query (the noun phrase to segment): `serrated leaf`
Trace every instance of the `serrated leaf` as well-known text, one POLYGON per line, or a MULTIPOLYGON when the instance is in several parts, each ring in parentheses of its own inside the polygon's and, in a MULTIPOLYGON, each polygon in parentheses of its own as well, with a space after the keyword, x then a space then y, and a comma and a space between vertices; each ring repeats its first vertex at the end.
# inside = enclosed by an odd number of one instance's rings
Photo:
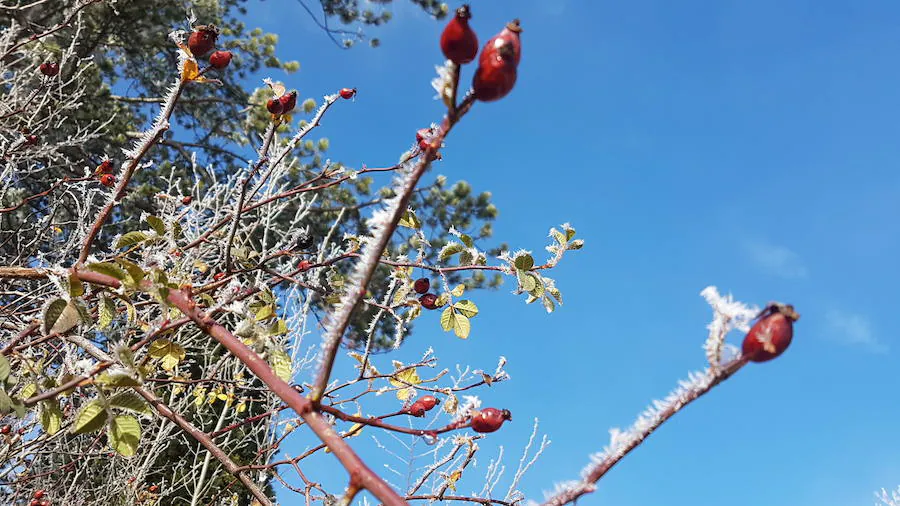
POLYGON ((136 286, 146 277, 146 273, 141 267, 136 264, 129 261, 122 259, 118 259, 118 263, 124 267, 131 279, 132 284, 136 286))
POLYGON ((139 421, 134 417, 127 415, 119 415, 112 419, 109 424, 108 435, 111 448, 121 455, 127 457, 133 456, 136 452, 140 439, 141 432, 139 421))
POLYGON ((535 288, 529 292, 534 297, 539 298, 544 296, 545 289, 543 283, 542 279, 533 273, 528 274, 535 277, 535 288))
POLYGON ((91 433, 102 429, 108 418, 108 414, 104 407, 103 403, 99 400, 94 400, 85 405, 76 416, 71 432, 75 434, 91 433))
POLYGON ((271 318, 275 317, 275 313, 274 308, 270 305, 265 305, 256 312, 255 317, 255 321, 262 321, 271 318))
POLYGON ((277 319, 265 332, 270 336, 278 336, 287 334, 289 331, 287 324, 283 319, 277 319))
POLYGON ((531 270, 534 266, 534 260, 532 256, 528 254, 522 254, 524 255, 517 256, 514 260, 514 265, 518 270, 523 271, 527 271, 531 270))
POLYGON ((584 241, 580 239, 578 239, 570 242, 567 247, 568 250, 577 250, 581 249, 584 245, 584 241))
POLYGON ((69 295, 73 298, 81 297, 85 292, 83 284, 77 276, 71 273, 68 277, 68 291, 69 295))
POLYGON ((555 309, 555 305, 552 298, 545 296, 542 298, 542 302, 544 306, 548 313, 552 313, 555 309))
POLYGON ((11 372, 11 366, 9 361, 5 355, 0 354, 0 382, 5 382, 9 376, 11 372))
POLYGON ((459 238, 463 243, 466 247, 470 248, 474 247, 474 242, 471 236, 470 236, 466 234, 460 234, 459 238))
POLYGON ((422 309, 421 305, 416 305, 410 309, 407 315, 406 322, 410 322, 421 315, 422 309))
POLYGON ((475 303, 469 300, 460 300, 453 304, 453 307, 460 313, 465 316, 469 318, 473 317, 477 315, 479 311, 475 303))
POLYGON ((56 299, 51 302, 45 307, 43 315, 43 329, 45 334, 49 334, 67 306, 67 302, 63 299, 56 299))
POLYGON ((152 410, 148 403, 138 394, 132 390, 127 390, 115 395, 109 399, 109 406, 131 411, 136 413, 148 415, 152 413, 152 410))
POLYGON ((517 277, 519 281, 521 287, 524 291, 529 292, 533 291, 537 285, 535 278, 529 273, 522 271, 517 271, 517 277))
POLYGON ((569 226, 565 226, 565 231, 567 240, 571 240, 575 235, 576 233, 575 229, 569 226))
POLYGON ((453 317, 454 313, 453 306, 444 309, 442 313, 440 318, 440 322, 441 326, 444 331, 451 331, 454 327, 455 321, 453 317))
POLYGON ((557 288, 548 288, 547 291, 561 306, 563 303, 561 293, 557 288))
POLYGON ((469 318, 459 313, 455 313, 454 316, 455 323, 454 324, 454 331, 457 337, 465 339, 469 336, 471 328, 469 318))
MULTIPOLYGON (((411 385, 417 385, 422 382, 415 368, 409 368, 396 373, 392 376, 389 379, 390 384, 401 389, 396 392, 396 395, 399 400, 404 401, 414 396, 415 396, 415 390, 411 385)), ((402 367, 402 365, 395 361, 394 364, 396 368, 402 367)))
POLYGON ((463 252, 465 248, 462 244, 452 241, 450 241, 442 248, 439 254, 439 260, 444 261, 456 254, 463 252))
POLYGON ((460 297, 464 294, 465 290, 465 285, 463 284, 458 284, 452 291, 451 289, 451 294, 455 297, 460 297))
POLYGON ((140 243, 147 240, 148 238, 147 234, 142 231, 133 231, 122 235, 116 243, 115 248, 117 249, 129 247, 140 243))
POLYGON ((415 229, 417 230, 421 228, 421 222, 416 215, 412 210, 407 209, 402 216, 398 224, 400 226, 415 229))
POLYGON ((43 402, 40 412, 40 422, 44 431, 49 435, 55 435, 60 429, 63 416, 59 407, 55 400, 43 402))
POLYGON ((156 340, 150 345, 149 352, 150 356, 161 360, 161 364, 164 370, 171 371, 185 358, 186 354, 185 350, 182 346, 167 339, 162 338, 156 340))
POLYGON ((448 294, 446 293, 441 293, 435 301, 435 306, 438 307, 443 307, 449 302, 450 298, 448 294))
POLYGON ((116 264, 107 262, 100 262, 87 265, 88 270, 109 276, 121 281, 125 280, 127 276, 126 272, 116 264))
POLYGON ((61 334, 70 330, 83 321, 83 316, 79 305, 72 301, 66 303, 58 317, 51 328, 49 329, 49 333, 57 333, 61 334))
POLYGON ((392 299, 394 305, 402 304, 407 298, 410 292, 409 286, 405 285, 401 285, 395 292, 392 299))
POLYGON ((459 261, 460 265, 466 266, 467 265, 473 265, 475 258, 470 250, 465 250, 460 254, 459 261))
POLYGON ((100 374, 95 381, 99 384, 114 387, 123 387, 140 386, 141 382, 127 374, 123 373, 111 373, 105 372, 100 374))
POLYGON ((282 350, 275 350, 270 352, 269 357, 269 361, 273 370, 279 378, 286 382, 290 382, 292 378, 292 365, 290 356, 282 350))
POLYGON ((103 296, 98 304, 98 325, 101 330, 109 326, 113 320, 116 314, 116 307, 114 302, 110 297, 103 296))
POLYGON ((37 384, 31 383, 22 388, 23 389, 19 392, 18 397, 24 400, 29 398, 33 396, 37 391, 37 384))
POLYGON ((165 224, 162 219, 155 216, 147 216, 146 221, 151 228, 160 236, 164 236, 166 232, 166 228, 165 224))
POLYGON ((556 228, 551 228, 550 232, 551 234, 557 242, 558 244, 563 245, 567 242, 568 239, 566 237, 563 233, 555 229, 556 228))

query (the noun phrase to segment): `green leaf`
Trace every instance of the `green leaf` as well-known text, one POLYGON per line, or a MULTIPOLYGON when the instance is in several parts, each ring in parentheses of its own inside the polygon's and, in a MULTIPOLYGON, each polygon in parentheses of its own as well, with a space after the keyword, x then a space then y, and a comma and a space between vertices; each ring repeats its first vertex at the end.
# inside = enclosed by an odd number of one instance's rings
POLYGON ((85 405, 76 416, 71 432, 75 434, 91 433, 102 429, 108 418, 108 414, 103 403, 99 400, 94 400, 85 405))
POLYGON ((584 241, 580 239, 579 240, 571 241, 566 249, 571 250, 577 250, 581 249, 584 245, 584 241))
POLYGON ((398 224, 400 226, 401 226, 418 230, 422 226, 421 222, 416 215, 412 210, 407 209, 402 216, 398 224))
POLYGON ((127 274, 124 270, 114 263, 101 262, 87 265, 87 269, 99 273, 109 276, 121 281, 125 281, 127 274))
POLYGON ((576 233, 575 229, 570 226, 564 226, 564 228, 566 235, 567 240, 571 240, 575 235, 576 233))
POLYGON ((19 398, 24 400, 30 398, 36 393, 37 389, 37 384, 31 383, 21 389, 18 395, 19 398))
POLYGON ((85 292, 83 283, 80 280, 76 275, 70 274, 68 278, 68 291, 69 295, 73 298, 81 297, 85 292))
POLYGON ((4 389, 0 389, 0 414, 4 415, 8 414, 11 410, 12 406, 12 400, 9 396, 4 389))
POLYGON ((563 303, 561 293, 557 288, 548 288, 547 291, 561 306, 563 303))
POLYGON ((452 291, 451 289, 451 294, 455 297, 460 297, 464 294, 465 290, 465 285, 463 284, 458 284, 452 291))
MULTIPOLYGON (((73 301, 67 302, 63 301, 65 304, 53 324, 49 329, 48 333, 57 333, 61 334, 66 332, 75 327, 85 319, 82 313, 82 308, 83 304, 77 304, 73 301)), ((53 311, 60 305, 57 300, 52 303, 54 306, 53 311)), ((45 327, 47 321, 45 318, 45 327)))
POLYGON ((560 245, 564 245, 568 240, 564 234, 554 228, 551 228, 550 232, 551 234, 554 238, 560 245))
POLYGON ((401 285, 394 294, 392 299, 394 306, 402 303, 407 299, 410 292, 410 289, 408 285, 401 285))
POLYGON ((110 445, 116 452, 125 457, 130 457, 135 454, 139 443, 141 434, 140 425, 136 418, 128 415, 119 415, 112 419, 109 425, 108 434, 110 445))
POLYGON ((59 407, 55 400, 43 402, 40 413, 40 422, 44 431, 49 435, 55 435, 60 429, 63 416, 59 407))
POLYGON ((479 311, 475 303, 469 300, 460 300, 453 304, 453 307, 460 313, 465 316, 469 318, 473 317, 477 315, 479 311))
POLYGON ((465 339, 469 336, 471 328, 469 318, 461 314, 457 313, 454 316, 455 323, 454 324, 454 329, 456 336, 460 338, 465 339))
POLYGON ((114 387, 123 387, 140 386, 141 382, 127 374, 123 373, 111 373, 105 372, 97 377, 96 382, 102 385, 114 387))
POLYGON ((448 331, 452 330, 455 323, 455 319, 453 317, 454 311, 452 306, 444 309, 441 315, 440 320, 441 326, 444 331, 448 331))
POLYGON ((440 261, 445 261, 454 255, 462 252, 466 249, 462 244, 452 241, 450 241, 442 248, 439 254, 440 261))
POLYGON ((0 382, 5 382, 9 376, 11 372, 11 366, 8 360, 5 355, 0 354, 0 382))
POLYGON ((277 319, 266 331, 268 335, 273 336, 278 336, 287 334, 289 331, 287 324, 283 319, 277 319))
POLYGON ((109 406, 122 409, 141 414, 152 415, 152 410, 148 403, 138 394, 131 390, 127 390, 115 395, 109 399, 109 406))
POLYGON ((107 328, 113 320, 116 314, 116 307, 114 302, 111 298, 104 296, 101 299, 98 305, 98 325, 101 330, 107 328))
POLYGON ((142 231, 133 231, 125 234, 120 237, 115 246, 116 250, 117 249, 128 247, 135 245, 147 240, 148 238, 147 234, 142 231))
POLYGON ((90 311, 87 306, 83 301, 79 300, 75 300, 71 303, 76 309, 79 317, 82 323, 89 325, 93 324, 93 318, 90 311))
POLYGON ((49 303, 44 310, 43 319, 43 329, 45 334, 51 333, 51 329, 53 328, 67 306, 67 302, 63 299, 56 299, 49 303))
POLYGON ((272 368, 276 375, 284 381, 289 383, 292 378, 292 365, 290 356, 282 350, 275 350, 270 352, 269 357, 272 368))
POLYGON ((262 321, 276 316, 273 307, 270 305, 264 305, 260 310, 256 312, 255 319, 257 321, 262 321))
POLYGON ((466 234, 460 234, 460 239, 466 247, 470 248, 474 247, 474 242, 471 236, 470 236, 466 234))
POLYGON ((166 228, 165 224, 162 219, 155 216, 147 216, 146 221, 155 232, 160 236, 164 236, 166 232, 166 228))
POLYGON ((517 269, 523 271, 527 271, 531 270, 534 266, 534 260, 532 256, 528 254, 522 254, 524 255, 517 256, 514 260, 514 264, 517 269))
POLYGON ((122 259, 117 260, 126 270, 131 279, 132 285, 136 287, 146 277, 146 273, 141 267, 136 264, 129 261, 122 259))
POLYGON ((522 271, 517 271, 517 276, 520 284, 523 290, 527 292, 530 292, 534 290, 537 284, 535 278, 530 273, 522 271))
POLYGON ((171 372, 178 363, 185 358, 186 354, 185 350, 182 346, 167 339, 162 338, 154 341, 149 348, 149 352, 150 356, 161 360, 163 369, 171 372))
POLYGON ((555 305, 552 298, 545 296, 542 298, 542 302, 544 306, 548 313, 552 313, 555 309, 555 305))
POLYGON ((475 259, 474 255, 468 250, 464 250, 460 255, 459 261, 460 265, 466 266, 467 265, 471 265, 474 263, 475 259))

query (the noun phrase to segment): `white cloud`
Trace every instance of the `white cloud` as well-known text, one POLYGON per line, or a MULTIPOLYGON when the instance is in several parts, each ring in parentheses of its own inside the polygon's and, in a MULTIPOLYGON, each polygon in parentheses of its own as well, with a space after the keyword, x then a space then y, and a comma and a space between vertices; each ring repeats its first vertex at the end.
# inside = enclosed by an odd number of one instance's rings
POLYGON ((786 247, 774 244, 764 240, 755 239, 743 241, 743 249, 753 263, 763 270, 770 274, 789 279, 804 278, 808 276, 808 271, 801 258, 797 253, 786 247))
POLYGON ((825 314, 825 322, 829 330, 829 337, 838 342, 850 346, 861 347, 875 353, 886 353, 889 347, 879 341, 873 332, 870 320, 865 315, 839 309, 832 309, 825 314))

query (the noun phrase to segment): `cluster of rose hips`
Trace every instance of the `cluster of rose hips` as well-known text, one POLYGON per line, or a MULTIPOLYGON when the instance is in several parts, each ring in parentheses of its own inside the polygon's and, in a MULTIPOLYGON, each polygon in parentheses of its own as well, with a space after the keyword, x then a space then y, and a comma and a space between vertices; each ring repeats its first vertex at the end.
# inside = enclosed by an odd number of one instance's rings
POLYGON ((33 494, 33 498, 28 505, 33 506, 50 506, 52 502, 45 498, 46 492, 41 489, 37 489, 33 494))
MULTIPOLYGON (((482 433, 489 433, 497 431, 505 421, 511 421, 512 417, 511 412, 506 409, 487 408, 480 410, 473 410, 469 425, 475 432, 482 433)), ((415 401, 403 411, 407 414, 417 417, 424 417, 426 413, 439 404, 441 401, 432 395, 425 395, 415 401)))
POLYGON ((60 68, 58 63, 54 62, 45 62, 40 65, 39 69, 42 74, 48 77, 52 77, 56 76, 59 72, 60 68))
MULTIPOLYGON (((188 47, 191 53, 194 57, 199 58, 204 56, 214 49, 219 32, 217 27, 213 25, 201 25, 194 28, 188 39, 188 47)), ((223 69, 228 66, 233 56, 230 51, 226 51, 216 50, 209 57, 209 61, 211 66, 217 69, 223 69)))
POLYGON ((114 186, 116 182, 116 177, 112 173, 114 169, 112 161, 108 159, 100 163, 95 171, 95 175, 103 186, 110 187, 114 186))
POLYGON ((429 279, 424 277, 416 280, 413 285, 414 290, 416 293, 421 295, 419 301, 424 308, 431 310, 441 307, 437 305, 438 297, 435 293, 428 293, 430 287, 430 283, 429 279))
POLYGON ((425 413, 429 411, 441 402, 437 398, 431 395, 426 395, 416 400, 405 410, 407 414, 417 417, 421 417, 425 416, 425 413))
POLYGON ((795 311, 793 306, 779 303, 770 303, 758 316, 758 321, 751 327, 742 344, 742 354, 748 361, 757 362, 764 362, 774 359, 783 353, 791 343, 793 335, 793 323, 799 319, 799 314, 795 311))
MULTIPOLYGON (((507 95, 512 89, 517 79, 517 69, 521 56, 520 33, 523 31, 517 18, 506 25, 502 31, 487 42, 482 50, 472 84, 475 98, 485 102, 498 100, 507 95)), ((461 65, 472 62, 476 57, 478 49, 478 37, 469 25, 471 11, 469 5, 464 5, 457 10, 455 15, 446 26, 440 38, 440 46, 445 57, 457 65, 461 65)))

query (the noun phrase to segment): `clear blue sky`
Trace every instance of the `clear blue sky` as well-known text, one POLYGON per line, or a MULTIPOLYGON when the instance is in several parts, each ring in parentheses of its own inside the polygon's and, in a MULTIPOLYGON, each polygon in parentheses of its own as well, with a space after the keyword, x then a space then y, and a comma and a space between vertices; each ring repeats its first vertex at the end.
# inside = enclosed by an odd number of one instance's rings
MULTIPOLYGON (((493 0, 473 3, 474 25, 483 42, 514 16, 523 19, 523 56, 516 89, 502 102, 480 105, 452 135, 436 172, 491 192, 500 211, 495 237, 542 257, 548 228, 569 220, 588 244, 553 273, 566 304, 552 316, 510 294, 510 282, 499 291, 473 294, 482 311, 467 342, 440 331, 436 313, 427 315, 397 358, 410 359, 432 345, 447 367, 459 362, 492 369, 498 355, 508 356, 512 380, 480 394, 487 404, 512 409, 516 421, 480 445, 486 450, 476 475, 482 475, 496 445, 506 445, 513 469, 536 416, 553 442, 524 484, 530 499, 538 499, 557 482, 576 477, 590 453, 607 445, 609 427, 627 426, 651 399, 664 396, 687 371, 705 367, 702 345, 711 311, 698 293, 710 283, 754 305, 778 300, 795 304, 802 315, 791 349, 775 362, 751 366, 673 419, 607 476, 584 505, 839 506, 872 504, 874 489, 900 484, 900 444, 896 337, 900 247, 900 181, 897 119, 900 108, 900 4, 893 0, 698 1, 640 0, 626 2, 493 0)), ((358 100, 330 112, 320 132, 331 139, 331 156, 356 166, 393 164, 420 127, 439 119, 442 110, 429 83, 441 58, 437 40, 442 26, 397 0, 392 23, 371 33, 382 39, 381 49, 337 50, 315 26, 294 0, 250 1, 250 24, 281 34, 280 57, 301 61, 301 71, 285 80, 304 95, 318 97, 344 86, 359 87, 358 100)), ((324 466, 314 480, 343 482, 342 474, 324 475, 324 466)), ((383 454, 362 450, 379 469, 383 454)))

